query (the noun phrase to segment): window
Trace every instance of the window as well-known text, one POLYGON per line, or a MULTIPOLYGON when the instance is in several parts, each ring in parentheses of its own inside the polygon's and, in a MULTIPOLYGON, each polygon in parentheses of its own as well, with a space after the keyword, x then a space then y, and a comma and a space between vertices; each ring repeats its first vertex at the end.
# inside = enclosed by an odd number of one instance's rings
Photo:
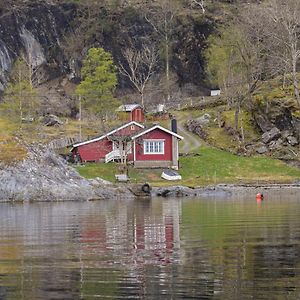
POLYGON ((162 140, 148 140, 144 141, 144 154, 164 154, 164 141, 162 140))

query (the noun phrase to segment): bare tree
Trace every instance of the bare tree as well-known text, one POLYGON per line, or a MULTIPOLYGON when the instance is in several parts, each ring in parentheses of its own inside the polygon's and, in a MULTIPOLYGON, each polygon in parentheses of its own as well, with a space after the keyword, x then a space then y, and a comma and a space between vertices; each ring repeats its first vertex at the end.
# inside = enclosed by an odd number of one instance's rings
POLYGON ((216 36, 212 36, 209 40, 209 46, 206 55, 208 72, 212 78, 212 83, 221 87, 223 91, 223 95, 227 98, 228 106, 235 109, 235 130, 239 131, 239 115, 242 107, 246 107, 247 109, 251 109, 252 103, 251 97, 259 86, 265 72, 264 52, 257 37, 253 33, 254 27, 242 23, 237 20, 234 25, 227 27, 216 36))
POLYGON ((125 60, 125 63, 119 62, 119 70, 121 74, 127 77, 134 86, 141 96, 141 103, 144 107, 144 96, 145 88, 148 82, 154 73, 155 69, 158 59, 158 54, 156 48, 153 46, 149 46, 143 43, 140 50, 132 47, 127 49, 123 51, 123 56, 125 60))
POLYGON ((152 9, 145 14, 145 18, 147 21, 153 28, 158 35, 162 38, 164 46, 165 65, 166 81, 166 90, 167 102, 169 102, 171 97, 170 84, 170 68, 171 46, 172 34, 174 27, 175 18, 179 10, 179 6, 175 0, 169 1, 171 0, 163 0, 158 3, 160 5, 156 9, 152 9))
POLYGON ((277 0, 273 0, 252 8, 252 23, 255 23, 258 30, 254 33, 258 42, 259 40, 260 47, 263 47, 269 67, 269 76, 281 75, 285 76, 286 72, 292 75, 294 94, 298 104, 300 107, 300 99, 299 84, 297 74, 298 69, 297 68, 300 57, 300 45, 299 41, 300 37, 300 1, 296 0, 287 0, 283 1, 277 0))
POLYGON ((206 1, 202 0, 188 0, 191 6, 200 6, 201 9, 203 14, 205 13, 206 9, 205 10, 205 5, 206 1))

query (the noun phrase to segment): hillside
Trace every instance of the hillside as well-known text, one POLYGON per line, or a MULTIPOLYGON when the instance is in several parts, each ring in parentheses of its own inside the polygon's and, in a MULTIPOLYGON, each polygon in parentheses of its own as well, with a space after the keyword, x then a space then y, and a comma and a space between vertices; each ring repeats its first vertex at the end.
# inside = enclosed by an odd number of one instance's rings
MULTIPOLYGON (((253 163, 256 168, 260 160, 257 156, 262 156, 263 163, 269 164, 269 158, 279 159, 298 166, 299 152, 300 112, 294 97, 292 84, 289 78, 283 83, 281 77, 259 82, 259 86, 251 97, 251 105, 241 107, 237 124, 235 107, 230 104, 230 96, 223 94, 218 98, 207 97, 212 84, 205 69, 207 64, 205 53, 209 37, 231 21, 239 12, 240 8, 254 1, 206 1, 205 14, 199 6, 192 5, 189 1, 179 1, 167 7, 162 6, 163 1, 120 1, 119 5, 115 5, 110 1, 99 2, 87 1, 54 1, 32 0, 30 1, 8 1, 5 6, 0 1, 0 53, 1 83, 0 88, 3 92, 11 79, 10 73, 17 58, 21 56, 30 67, 32 87, 35 89, 34 100, 40 104, 34 120, 23 118, 22 123, 17 115, 12 116, 7 108, 8 104, 0 107, 0 139, 1 163, 7 165, 24 159, 27 155, 26 146, 36 143, 49 145, 54 141, 63 144, 66 139, 84 139, 98 135, 123 122, 113 114, 104 122, 99 117, 83 112, 82 121, 78 122, 79 103, 74 94, 75 89, 80 80, 80 67, 89 47, 101 47, 112 53, 115 65, 124 60, 123 52, 129 44, 139 50, 144 41, 154 44, 159 49, 158 63, 153 76, 145 92, 146 106, 149 112, 158 104, 166 100, 166 57, 164 39, 167 33, 169 50, 169 65, 170 113, 176 116, 179 122, 179 128, 186 139, 181 148, 182 164, 189 168, 192 161, 198 161, 201 166, 201 155, 211 152, 235 161, 236 154, 240 171, 249 163, 242 157, 254 157, 253 163), (150 18, 163 12, 172 20, 165 36, 156 29, 160 20, 150 18), (50 113, 59 117, 61 122, 58 126, 47 126, 45 119, 50 113), (195 157, 186 155, 190 152, 195 153, 195 157)), ((118 73, 118 84, 115 96, 122 102, 134 102, 139 100, 139 95, 134 91, 133 86, 127 78, 118 73)), ((276 181, 292 181, 297 177, 292 169, 287 169, 285 175, 270 176, 274 170, 271 166, 263 178, 276 181)), ((214 166, 204 183, 222 182, 223 175, 215 170, 223 167, 212 155, 211 162, 214 166)), ((251 181, 262 175, 247 167, 248 173, 253 174, 249 177, 241 175, 242 180, 251 181)), ((240 176, 233 173, 227 176, 230 183, 240 176)), ((148 113, 149 123, 160 121, 148 113)), ((65 155, 70 150, 63 148, 57 151, 65 155)), ((273 160, 274 166, 278 164, 285 168, 279 161, 273 160)), ((195 185, 189 178, 185 183, 195 185)), ((204 176, 201 172, 195 176, 204 176)), ((163 121, 165 126, 169 121, 163 121)))

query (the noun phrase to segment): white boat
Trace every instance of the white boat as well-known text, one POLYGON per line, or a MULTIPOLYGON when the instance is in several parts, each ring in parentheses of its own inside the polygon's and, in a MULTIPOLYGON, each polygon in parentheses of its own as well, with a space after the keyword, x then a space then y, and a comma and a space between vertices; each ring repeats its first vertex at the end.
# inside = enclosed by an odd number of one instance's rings
POLYGON ((179 175, 176 171, 172 170, 171 170, 167 169, 169 170, 164 170, 161 175, 162 178, 166 180, 174 181, 176 180, 180 180, 182 179, 181 175, 179 175))

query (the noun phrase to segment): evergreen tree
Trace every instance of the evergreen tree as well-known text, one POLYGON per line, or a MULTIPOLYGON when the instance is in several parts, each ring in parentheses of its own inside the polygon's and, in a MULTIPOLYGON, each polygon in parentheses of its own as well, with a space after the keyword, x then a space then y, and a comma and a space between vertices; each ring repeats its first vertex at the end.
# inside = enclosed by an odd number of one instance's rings
POLYGON ((82 80, 76 89, 76 94, 82 98, 82 104, 83 108, 92 113, 94 113, 103 117, 114 110, 118 104, 118 101, 113 96, 117 83, 116 67, 114 65, 112 57, 110 53, 101 48, 91 48, 83 62, 83 66, 81 70, 82 80))

